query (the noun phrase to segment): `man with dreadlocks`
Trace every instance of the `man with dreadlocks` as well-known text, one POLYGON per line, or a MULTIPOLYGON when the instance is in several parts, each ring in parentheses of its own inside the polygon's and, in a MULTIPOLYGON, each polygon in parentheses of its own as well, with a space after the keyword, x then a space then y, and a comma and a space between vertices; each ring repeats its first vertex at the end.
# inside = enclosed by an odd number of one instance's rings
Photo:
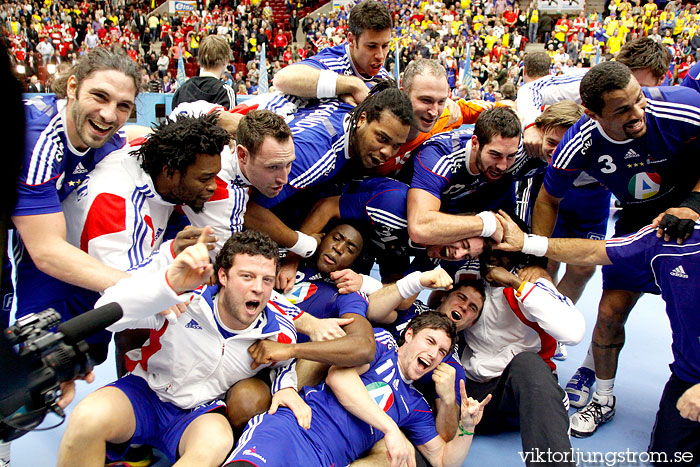
MULTIPOLYGON (((154 253, 160 249, 161 254, 154 257, 160 260, 173 257, 197 239, 201 232, 198 228, 188 228, 179 233, 174 241, 163 243, 164 234, 170 217, 176 205, 183 205, 193 217, 200 213, 217 188, 215 179, 221 168, 221 153, 229 139, 228 133, 215 124, 217 116, 213 114, 208 116, 193 118, 182 116, 159 125, 149 137, 136 139, 121 149, 111 153, 98 163, 88 179, 62 203, 66 218, 66 237, 68 241, 105 265, 121 271, 133 270, 152 262, 154 253)), ((128 331, 115 337, 117 349, 117 371, 120 376, 134 368, 121 357, 128 351, 144 341, 147 335, 128 331)), ((213 243, 216 237, 211 235, 206 238, 213 243)), ((193 219, 193 223, 205 226, 193 219)))
MULTIPOLYGON (((176 121, 167 121, 158 126, 149 137, 136 139, 123 148, 110 154, 97 165, 86 182, 71 194, 63 204, 67 219, 67 240, 107 265, 124 271, 140 267, 161 245, 168 220, 176 205, 185 205, 195 213, 201 211, 216 189, 215 175, 221 170, 221 153, 229 138, 228 133, 216 125, 216 114, 195 118, 180 116, 176 121)), ((164 245, 163 252, 173 256, 186 247, 179 241, 164 245)), ((193 240, 184 243, 193 243, 199 235, 189 234, 193 240)))

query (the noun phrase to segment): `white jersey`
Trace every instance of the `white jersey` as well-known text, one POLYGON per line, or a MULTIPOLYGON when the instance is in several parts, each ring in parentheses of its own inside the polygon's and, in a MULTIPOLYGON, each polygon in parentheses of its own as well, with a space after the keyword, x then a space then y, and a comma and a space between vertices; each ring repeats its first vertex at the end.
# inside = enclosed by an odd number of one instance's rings
POLYGON ((583 339, 585 332, 585 322, 582 315, 566 296, 561 295, 551 283, 544 279, 538 279, 534 284, 527 282, 520 293, 515 292, 512 288, 492 287, 487 286, 485 304, 481 315, 474 325, 465 330, 466 346, 461 357, 461 361, 469 378, 478 382, 484 382, 500 376, 505 368, 516 355, 526 351, 537 352, 553 371, 555 367, 551 360, 556 348, 557 341, 569 345, 575 345, 583 339))
MULTIPOLYGON (((161 245, 164 232, 175 205, 164 200, 156 191, 151 177, 141 168, 140 161, 133 153, 147 138, 138 138, 125 147, 110 154, 101 161, 85 180, 62 204, 66 217, 67 241, 86 252, 108 266, 125 271, 144 266, 151 260, 151 256, 161 245)), ((248 198, 248 182, 239 170, 237 157, 225 146, 221 154, 222 167, 216 178, 217 187, 214 194, 198 214, 186 206, 181 207, 190 222, 197 227, 212 226, 218 239, 216 249, 211 252, 213 258, 232 233, 242 231, 245 208, 248 198)), ((166 254, 172 254, 170 241, 163 249, 166 254)))
MULTIPOLYGON (((251 370, 252 359, 247 349, 257 340, 266 339, 292 344, 296 342, 296 331, 292 319, 284 311, 295 307, 275 293, 259 317, 246 330, 234 331, 223 326, 219 312, 218 295, 219 287, 206 287, 193 293, 186 311, 177 321, 171 323, 153 311, 165 309, 183 300, 183 296, 175 294, 166 281, 163 269, 155 272, 139 272, 107 289, 96 306, 117 302, 122 306, 124 316, 107 329, 113 332, 129 329, 152 329, 150 336, 142 348, 127 353, 127 369, 145 380, 162 401, 172 403, 183 409, 190 409, 216 399, 222 399, 229 388, 242 379, 249 378, 270 364, 251 370)), ((272 393, 284 388, 298 388, 294 359, 272 364, 272 393)))
POLYGON ((141 167, 138 158, 131 153, 143 139, 139 139, 124 148, 113 152, 103 159, 78 187, 62 203, 66 219, 66 240, 108 266, 124 271, 130 270, 142 265, 161 245, 164 232, 175 205, 166 201, 156 192, 152 179, 141 167))
POLYGON ((520 115, 524 118, 523 123, 523 128, 533 123, 538 116, 542 113, 544 106, 551 105, 557 102, 568 100, 581 104, 581 100, 579 90, 580 82, 588 69, 577 70, 573 73, 559 76, 549 75, 541 77, 533 81, 524 84, 519 88, 516 100, 517 110, 520 115))

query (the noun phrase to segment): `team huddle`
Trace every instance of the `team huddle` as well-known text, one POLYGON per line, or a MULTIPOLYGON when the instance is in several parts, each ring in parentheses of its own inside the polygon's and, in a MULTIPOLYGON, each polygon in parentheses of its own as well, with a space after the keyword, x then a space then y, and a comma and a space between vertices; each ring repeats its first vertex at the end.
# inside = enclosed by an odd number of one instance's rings
POLYGON ((550 76, 551 59, 546 52, 529 52, 524 60, 524 80, 515 103, 451 100, 445 70, 436 60, 416 59, 406 67, 399 87, 383 67, 391 36, 391 16, 385 5, 365 0, 350 10, 348 41, 277 73, 275 89, 230 109, 206 101, 181 102, 166 121, 153 127, 123 126, 136 103, 140 73, 130 58, 99 47, 84 56, 58 84, 56 96, 35 97, 25 103, 25 153, 11 240, 16 317, 53 307, 66 320, 102 304, 118 302, 124 318, 89 340, 93 357, 103 363, 114 332, 119 379, 87 396, 73 410, 58 455, 59 466, 96 465, 119 461, 138 445, 154 446, 176 465, 320 465, 463 466, 474 435, 520 429, 523 450, 571 452, 570 436, 589 437, 615 414, 614 380, 627 316, 643 292, 662 294, 673 331, 673 362, 652 433, 650 452, 693 452, 692 466, 700 460, 700 322, 695 311, 700 273, 700 164, 693 155, 700 149, 700 94, 692 88, 659 86, 671 59, 664 47, 642 38, 626 44, 617 59, 567 77, 550 76), (587 358, 566 386, 557 381, 555 356, 584 339, 586 322, 575 304, 598 263, 603 267, 603 293, 587 358), (623 208, 612 239, 605 241, 612 192, 623 208), (566 263, 566 273, 557 281, 559 262, 566 263), (416 299, 423 290, 431 292, 426 303, 416 299), (376 263, 381 281, 369 275, 376 263), (568 416, 569 404, 581 410, 568 416))

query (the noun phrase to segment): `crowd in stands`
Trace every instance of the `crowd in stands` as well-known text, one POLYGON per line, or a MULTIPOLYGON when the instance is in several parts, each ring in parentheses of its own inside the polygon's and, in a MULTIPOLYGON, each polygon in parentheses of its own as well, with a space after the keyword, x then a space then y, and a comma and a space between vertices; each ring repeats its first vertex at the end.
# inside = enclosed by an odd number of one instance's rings
MULTIPOLYGON (((316 4, 311 0, 274 0, 277 11, 267 2, 245 0, 240 2, 209 2, 207 9, 195 10, 186 15, 149 15, 149 8, 142 4, 112 6, 104 2, 69 3, 56 1, 4 3, 0 8, 4 36, 9 41, 15 62, 26 77, 26 90, 32 92, 49 91, 53 74, 61 63, 73 63, 82 55, 98 45, 122 47, 140 66, 143 74, 143 91, 173 93, 177 87, 177 65, 181 50, 184 55, 186 76, 195 76, 198 71, 196 57, 201 39, 210 33, 225 36, 232 50, 232 62, 220 78, 240 94, 256 94, 258 85, 260 49, 265 45, 269 80, 284 66, 311 56, 323 48, 344 42, 347 32, 347 6, 313 18, 307 14, 316 4)), ((415 57, 436 58, 447 68, 449 85, 461 98, 470 94, 463 72, 469 45, 473 96, 492 101, 513 96, 522 74, 522 54, 527 43, 541 42, 554 61, 555 73, 566 73, 568 69, 589 66, 615 56, 626 40, 647 36, 669 47, 673 57, 675 78, 681 80, 697 59, 700 37, 697 33, 700 17, 696 5, 676 1, 659 8, 653 0, 611 1, 605 11, 567 15, 541 12, 532 6, 523 10, 517 0, 422 2, 403 2, 387 0, 394 22, 393 39, 386 66, 391 73, 397 64, 401 71, 415 57)))
POLYGON ((241 2, 233 5, 228 2, 209 2, 207 10, 195 10, 186 15, 149 14, 150 9, 144 4, 120 2, 22 2, 3 3, 0 7, 2 35, 12 53, 14 64, 22 67, 18 72, 26 77, 27 90, 34 92, 48 91, 55 73, 60 70, 62 63, 74 64, 78 58, 97 46, 120 47, 139 64, 143 74, 143 91, 158 92, 174 92, 177 85, 176 80, 178 60, 182 51, 187 77, 196 75, 198 70, 196 60, 199 44, 204 37, 210 34, 223 35, 232 49, 232 62, 223 79, 248 86, 248 90, 257 85, 257 72, 254 64, 262 46, 266 45, 272 69, 281 67, 273 59, 278 58, 286 64, 301 59, 315 51, 312 45, 306 49, 297 46, 293 39, 299 26, 299 20, 315 6, 314 2, 284 3, 279 0, 274 14, 269 2, 254 1, 241 2), (250 82, 243 79, 250 75, 250 82))

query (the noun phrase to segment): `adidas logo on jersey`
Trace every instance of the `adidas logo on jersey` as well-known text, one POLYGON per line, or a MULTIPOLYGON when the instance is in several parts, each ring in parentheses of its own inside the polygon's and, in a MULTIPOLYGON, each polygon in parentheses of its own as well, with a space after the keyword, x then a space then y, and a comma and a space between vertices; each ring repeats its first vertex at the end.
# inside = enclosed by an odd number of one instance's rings
POLYGON ((79 174, 83 174, 88 172, 88 170, 83 167, 82 163, 79 163, 76 167, 73 172, 74 175, 79 174))
POLYGON ((683 266, 679 265, 670 272, 670 275, 673 276, 681 278, 687 278, 689 277, 684 270, 683 266))
POLYGON ((191 319, 185 326, 186 328, 197 329, 202 329, 201 325, 199 325, 197 321, 193 319, 191 319))
POLYGON ((640 154, 639 154, 632 149, 629 149, 627 153, 625 154, 624 159, 628 159, 633 158, 640 157, 640 154))

